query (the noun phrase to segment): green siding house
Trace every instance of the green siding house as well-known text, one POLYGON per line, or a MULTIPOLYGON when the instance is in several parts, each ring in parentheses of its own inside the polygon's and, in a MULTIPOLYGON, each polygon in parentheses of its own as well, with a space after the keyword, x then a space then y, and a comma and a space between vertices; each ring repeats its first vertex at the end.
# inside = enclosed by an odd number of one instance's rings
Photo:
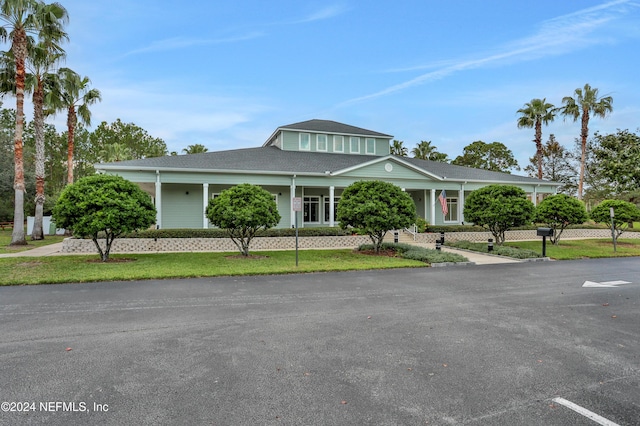
POLYGON ((357 180, 382 180, 395 184, 411 195, 416 205, 418 214, 432 224, 460 224, 464 222, 463 209, 465 197, 472 191, 490 184, 508 184, 523 188, 533 202, 540 196, 555 193, 559 184, 538 179, 411 158, 390 155, 390 142, 393 136, 332 121, 314 119, 277 128, 261 147, 186 155, 150 158, 95 165, 98 172, 119 175, 138 184, 153 197, 157 208, 157 228, 207 228, 211 226, 204 214, 208 201, 227 188, 242 183, 257 184, 273 194, 282 217, 279 227, 292 227, 295 223, 292 201, 293 197, 300 197, 304 206, 298 217, 298 227, 324 226, 337 226, 335 215, 342 190, 357 180), (439 198, 444 192, 448 209, 443 209, 439 198))

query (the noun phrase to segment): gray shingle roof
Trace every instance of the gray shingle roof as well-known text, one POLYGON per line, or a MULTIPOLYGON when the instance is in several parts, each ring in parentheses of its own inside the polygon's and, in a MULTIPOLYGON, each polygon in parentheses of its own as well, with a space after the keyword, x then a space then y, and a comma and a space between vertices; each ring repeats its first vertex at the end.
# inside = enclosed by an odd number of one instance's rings
POLYGON ((427 170, 431 173, 449 180, 489 181, 503 181, 529 183, 537 183, 544 182, 537 179, 524 176, 472 168, 464 166, 453 165, 447 163, 403 157, 402 159, 423 170, 427 170))
POLYGON ((96 165, 97 170, 157 170, 212 171, 258 174, 262 173, 305 174, 314 174, 323 175, 328 171, 335 173, 377 160, 392 159, 409 164, 419 171, 449 181, 472 181, 538 183, 550 183, 532 178, 436 162, 404 157, 343 154, 290 151, 285 151, 272 146, 251 148, 186 155, 159 157, 96 165))
POLYGON ((368 136, 388 138, 392 138, 393 136, 365 129, 337 122, 328 120, 313 119, 307 121, 281 126, 277 129, 285 130, 289 130, 317 132, 335 133, 344 134, 368 136))

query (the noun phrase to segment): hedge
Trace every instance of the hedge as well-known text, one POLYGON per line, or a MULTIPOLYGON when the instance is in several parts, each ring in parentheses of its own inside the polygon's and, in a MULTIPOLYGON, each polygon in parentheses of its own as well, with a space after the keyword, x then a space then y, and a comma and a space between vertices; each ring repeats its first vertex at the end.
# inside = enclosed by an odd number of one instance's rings
MULTIPOLYGON (((212 228, 210 229, 151 229, 127 234, 122 238, 230 238, 224 229, 212 228)), ((319 236, 343 236, 352 235, 352 230, 346 230, 336 227, 319 227, 315 228, 298 228, 298 235, 302 237, 319 236)), ((295 236, 295 229, 289 228, 275 228, 258 232, 256 236, 261 237, 286 237, 295 236)))
MULTIPOLYGON (((381 250, 393 250, 403 258, 420 261, 431 264, 436 263, 453 263, 468 262, 468 259, 458 254, 444 252, 437 250, 420 247, 402 243, 383 243, 381 246, 381 250)), ((372 244, 365 244, 358 247, 358 251, 376 250, 372 244)))

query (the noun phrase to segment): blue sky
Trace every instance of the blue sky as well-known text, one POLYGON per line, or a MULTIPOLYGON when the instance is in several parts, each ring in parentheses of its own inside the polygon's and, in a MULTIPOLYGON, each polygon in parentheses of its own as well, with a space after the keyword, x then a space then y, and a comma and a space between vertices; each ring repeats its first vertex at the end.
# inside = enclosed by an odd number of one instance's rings
MULTIPOLYGON (((587 83, 614 98, 614 112, 605 120, 593 118, 590 131, 613 132, 618 128, 637 131, 640 114, 640 1, 543 0, 531 4, 509 0, 457 1, 403 0, 397 1, 265 1, 97 0, 60 0, 70 14, 66 65, 92 80, 92 85, 103 93, 103 101, 93 107, 93 125, 118 119, 138 125, 166 142, 170 151, 180 151, 188 145, 202 143, 211 151, 260 146, 278 126, 315 118, 333 120, 393 135, 411 149, 421 140, 429 140, 452 158, 461 154, 464 147, 474 141, 500 141, 509 147, 523 167, 534 152, 533 129, 517 129, 517 110, 533 98, 541 98, 560 106, 562 98, 587 83)), ((579 132, 579 124, 559 118, 542 132, 545 142, 551 132, 564 145, 571 148, 579 132)), ((63 128, 64 116, 55 120, 63 128)))

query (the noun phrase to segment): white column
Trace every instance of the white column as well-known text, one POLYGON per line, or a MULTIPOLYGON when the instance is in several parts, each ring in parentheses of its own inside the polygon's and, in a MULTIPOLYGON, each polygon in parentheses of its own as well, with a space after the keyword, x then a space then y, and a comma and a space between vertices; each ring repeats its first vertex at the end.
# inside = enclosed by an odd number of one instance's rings
POLYGON ((431 206, 430 211, 430 218, 429 222, 431 225, 435 225, 435 221, 436 201, 436 190, 431 188, 430 201, 431 206))
POLYGON ((291 182, 290 191, 290 223, 292 228, 295 227, 295 216, 298 212, 293 211, 293 199, 296 195, 296 189, 295 178, 295 174, 292 178, 291 182))
POLYGON ((302 186, 301 189, 302 210, 300 213, 301 217, 301 219, 298 224, 299 228, 304 228, 304 186, 302 186))
POLYGON ((203 229, 207 229, 209 223, 208 219, 206 215, 206 211, 208 204, 209 194, 208 196, 209 190, 209 184, 207 183, 203 183, 203 229))
POLYGON ((162 216, 161 211, 162 211, 161 196, 161 188, 160 173, 157 169, 156 172, 155 193, 156 215, 156 228, 161 230, 162 226, 161 220, 162 216))
POLYGON ((534 187, 533 192, 532 201, 535 207, 537 204, 537 200, 538 196, 537 191, 537 187, 534 187))
POLYGON ((334 213, 335 209, 335 202, 334 198, 335 188, 334 186, 330 186, 329 189, 329 198, 330 196, 329 205, 329 225, 330 227, 334 227, 335 223, 334 213))
POLYGON ((428 213, 427 194, 427 189, 423 190, 423 201, 424 207, 423 205, 424 211, 424 219, 427 221, 429 221, 428 217, 428 213))
POLYGON ((464 184, 461 184, 461 187, 459 197, 459 203, 458 203, 460 222, 464 222, 464 205, 465 199, 464 188, 464 184))

